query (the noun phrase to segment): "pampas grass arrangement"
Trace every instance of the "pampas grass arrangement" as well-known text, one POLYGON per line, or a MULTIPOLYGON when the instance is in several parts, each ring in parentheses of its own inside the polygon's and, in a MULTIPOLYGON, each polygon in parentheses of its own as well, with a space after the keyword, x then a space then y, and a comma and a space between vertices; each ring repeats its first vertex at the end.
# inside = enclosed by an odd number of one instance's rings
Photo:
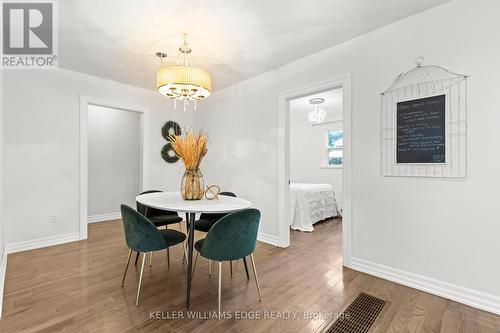
POLYGON ((184 199, 189 200, 200 200, 204 195, 204 190, 203 177, 199 169, 201 161, 207 152, 207 147, 208 136, 203 132, 193 133, 192 131, 188 131, 185 135, 170 135, 172 147, 175 152, 184 163, 186 170, 181 183, 181 194, 184 199))
POLYGON ((189 130, 185 135, 170 135, 172 147, 176 153, 183 162, 187 170, 188 169, 195 169, 199 168, 202 158, 206 155, 207 151, 206 147, 208 139, 205 133, 201 132, 201 131, 195 134, 189 130))

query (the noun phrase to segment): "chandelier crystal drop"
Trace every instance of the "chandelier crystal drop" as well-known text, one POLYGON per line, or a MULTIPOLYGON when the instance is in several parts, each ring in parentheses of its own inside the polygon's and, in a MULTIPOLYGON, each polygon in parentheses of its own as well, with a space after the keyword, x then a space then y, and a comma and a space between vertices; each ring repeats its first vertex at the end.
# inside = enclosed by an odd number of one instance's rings
POLYGON ((308 115, 308 121, 312 123, 319 123, 323 122, 326 117, 326 111, 318 106, 316 106, 314 110, 310 111, 308 115))
MULTIPOLYGON (((193 109, 196 110, 196 101, 206 99, 211 93, 211 78, 209 73, 201 69, 194 67, 189 57, 192 51, 187 42, 187 35, 184 33, 184 42, 179 48, 180 53, 176 65, 173 65, 161 68, 157 73, 157 88, 159 92, 169 98, 174 100, 174 108, 177 108, 177 101, 182 101, 184 111, 186 111, 191 101, 193 104, 193 109)), ((157 54, 162 60, 167 55, 159 52, 157 54)))
POLYGON ((314 98, 309 101, 310 105, 315 105, 314 109, 312 110, 308 113, 308 121, 312 123, 321 123, 325 120, 326 116, 326 111, 318 106, 326 101, 322 98, 314 98))

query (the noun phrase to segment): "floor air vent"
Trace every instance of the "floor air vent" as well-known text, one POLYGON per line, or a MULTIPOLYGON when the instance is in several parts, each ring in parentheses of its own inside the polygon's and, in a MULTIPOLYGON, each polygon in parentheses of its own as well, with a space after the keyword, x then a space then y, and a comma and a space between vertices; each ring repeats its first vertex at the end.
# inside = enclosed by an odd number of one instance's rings
POLYGON ((325 331, 328 333, 363 333, 368 332, 382 310, 386 302, 386 301, 364 293, 361 293, 347 308, 343 313, 344 315, 337 319, 331 327, 325 331))

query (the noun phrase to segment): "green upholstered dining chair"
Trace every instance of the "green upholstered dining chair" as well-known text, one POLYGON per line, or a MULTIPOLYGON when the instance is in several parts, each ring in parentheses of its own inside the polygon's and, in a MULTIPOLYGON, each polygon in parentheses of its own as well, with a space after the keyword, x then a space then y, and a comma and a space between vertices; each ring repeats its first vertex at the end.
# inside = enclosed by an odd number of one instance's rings
POLYGON ((121 205, 121 211, 126 243, 130 250, 128 256, 125 271, 123 277, 121 286, 123 286, 131 258, 132 250, 143 254, 142 264, 137 293, 136 300, 136 305, 138 305, 140 291, 143 277, 144 267, 146 259, 146 254, 161 250, 167 249, 171 246, 183 243, 186 238, 185 234, 176 230, 168 229, 159 230, 149 219, 132 208, 126 205, 121 205))
MULTIPOLYGON (((199 219, 195 221, 195 230, 207 233, 214 224, 228 213, 219 213, 221 214, 213 213, 202 213, 199 219)), ((246 258, 242 258, 244 265, 246 275, 248 281, 249 275, 248 268, 246 258)), ((220 195, 236 197, 236 193, 225 191, 227 192, 220 192, 219 196, 220 195)), ((209 275, 211 275, 212 265, 211 259, 208 263, 209 271, 209 275)), ((230 261, 230 273, 232 277, 232 261, 230 261)))
MULTIPOLYGON (((212 213, 202 213, 199 219, 195 221, 195 230, 207 233, 213 225, 220 219, 226 215, 228 214, 224 213, 218 214, 212 213)), ((235 197, 237 196, 232 192, 220 192, 219 196, 220 195, 235 197)))
POLYGON ((221 295, 222 273, 222 262, 241 259, 247 256, 251 257, 253 271, 256 282, 259 300, 262 300, 261 293, 254 260, 253 253, 255 250, 259 224, 261 215, 260 211, 254 208, 250 208, 231 213, 223 217, 212 226, 208 232, 205 238, 200 240, 195 243, 195 248, 197 251, 194 264, 195 269, 199 252, 202 257, 219 262, 218 301, 218 311, 221 312, 221 295))
MULTIPOLYGON (((148 218, 156 227, 160 227, 165 226, 165 229, 167 229, 169 225, 178 223, 180 232, 182 229, 181 222, 184 220, 178 216, 177 212, 169 211, 146 207, 146 206, 138 202, 136 202, 137 211, 148 218)), ((140 195, 144 194, 153 193, 160 193, 163 191, 155 190, 150 190, 140 193, 140 195)), ((170 256, 168 248, 167 251, 167 266, 170 267, 170 256)), ((137 253, 135 260, 135 264, 136 266, 139 257, 139 253, 137 253)), ((150 267, 152 263, 152 254, 150 257, 150 267)))

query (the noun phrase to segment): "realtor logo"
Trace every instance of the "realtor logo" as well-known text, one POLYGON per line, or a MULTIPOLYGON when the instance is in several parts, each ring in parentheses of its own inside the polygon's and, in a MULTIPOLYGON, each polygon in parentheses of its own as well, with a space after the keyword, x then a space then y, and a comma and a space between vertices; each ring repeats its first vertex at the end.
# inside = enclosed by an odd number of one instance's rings
POLYGON ((2 66, 5 68, 48 68, 56 66, 57 57, 54 51, 56 50, 56 42, 54 8, 54 1, 42 1, 26 3, 22 2, 6 1, 2 2, 2 35, 3 39, 2 46, 2 66))

